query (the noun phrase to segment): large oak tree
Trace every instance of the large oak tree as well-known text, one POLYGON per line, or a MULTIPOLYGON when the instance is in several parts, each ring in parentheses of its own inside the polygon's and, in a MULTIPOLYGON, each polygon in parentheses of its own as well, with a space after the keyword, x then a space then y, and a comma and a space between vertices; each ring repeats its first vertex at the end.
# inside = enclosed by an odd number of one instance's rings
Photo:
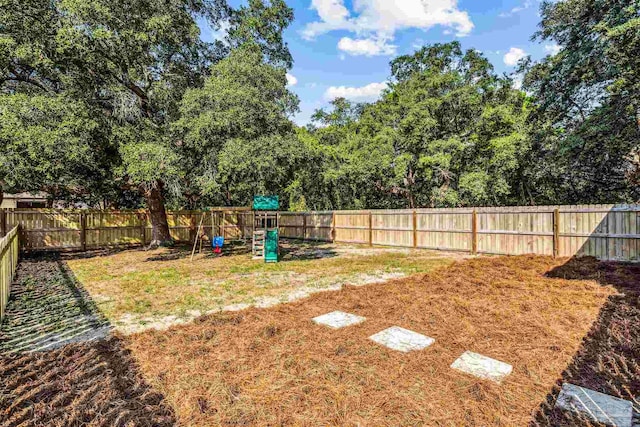
POLYGON ((180 117, 179 103, 188 89, 202 86, 212 66, 229 55, 230 51, 247 43, 258 46, 265 60, 280 68, 291 67, 291 57, 281 33, 292 19, 292 12, 282 0, 250 0, 247 5, 234 10, 223 0, 6 0, 0 7, 0 113, 15 120, 16 126, 2 125, 0 139, 4 142, 0 150, 0 183, 10 181, 14 187, 64 187, 64 191, 87 194, 93 192, 106 182, 123 190, 134 189, 143 196, 150 213, 153 229, 152 246, 171 242, 165 211, 165 195, 170 188, 178 191, 188 173, 180 134, 175 133, 173 125, 180 117), (44 150, 16 168, 18 161, 38 143, 26 137, 24 133, 37 133, 37 126, 46 126, 53 134, 49 142, 60 141, 52 157, 44 150), (202 40, 198 22, 207 22, 213 29, 228 28, 225 40, 207 43, 202 40), (34 177, 38 170, 46 170, 47 174, 34 177), (41 120, 33 120, 34 113, 41 120))

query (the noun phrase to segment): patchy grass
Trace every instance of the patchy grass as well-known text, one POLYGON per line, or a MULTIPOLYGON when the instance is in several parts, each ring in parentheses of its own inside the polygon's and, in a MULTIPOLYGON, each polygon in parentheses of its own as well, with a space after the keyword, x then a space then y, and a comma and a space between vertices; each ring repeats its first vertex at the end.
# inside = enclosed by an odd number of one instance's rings
MULTIPOLYGON (((238 313, 220 313, 200 318, 193 324, 130 335, 126 340, 147 380, 170 402, 181 425, 234 425, 378 426, 415 425, 446 426, 522 426, 530 423, 534 413, 537 425, 556 426, 546 403, 562 375, 579 385, 598 385, 597 390, 628 397, 640 394, 637 344, 640 334, 638 287, 640 273, 613 272, 630 296, 621 298, 614 282, 602 279, 597 261, 581 266, 593 274, 568 275, 559 268, 565 261, 545 257, 524 256, 472 259, 424 274, 364 287, 348 286, 339 291, 316 294, 304 300, 265 309, 252 308, 238 313), (484 381, 449 368, 450 364, 467 349, 513 364, 513 373, 500 385, 484 381), (394 352, 370 341, 367 337, 394 324, 436 338, 434 345, 422 351, 406 353, 394 352), (312 323, 310 319, 336 309, 367 317, 365 323, 335 331, 312 323), (615 370, 623 366, 627 369, 623 374, 615 370)), ((565 425, 583 425, 579 420, 565 425)))
POLYGON ((304 296, 317 290, 338 288, 343 284, 365 284, 430 271, 436 267, 450 264, 457 255, 439 252, 340 246, 296 242, 291 244, 284 241, 282 263, 268 264, 252 258, 242 247, 230 247, 223 257, 199 254, 190 262, 188 247, 164 248, 150 251, 134 250, 116 252, 103 256, 75 258, 68 259, 68 265, 106 315, 116 327, 125 332, 135 331, 148 326, 159 327, 172 324, 183 318, 196 317, 200 314, 234 306, 241 309, 246 304, 268 305, 304 296))

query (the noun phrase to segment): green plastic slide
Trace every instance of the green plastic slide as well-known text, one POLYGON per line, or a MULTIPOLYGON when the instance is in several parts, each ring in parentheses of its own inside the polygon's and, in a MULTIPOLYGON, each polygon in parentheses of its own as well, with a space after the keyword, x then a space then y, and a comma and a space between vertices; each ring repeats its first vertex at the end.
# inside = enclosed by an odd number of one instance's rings
POLYGON ((274 230, 268 230, 265 237, 264 252, 265 262, 278 262, 278 230, 272 229, 274 230))

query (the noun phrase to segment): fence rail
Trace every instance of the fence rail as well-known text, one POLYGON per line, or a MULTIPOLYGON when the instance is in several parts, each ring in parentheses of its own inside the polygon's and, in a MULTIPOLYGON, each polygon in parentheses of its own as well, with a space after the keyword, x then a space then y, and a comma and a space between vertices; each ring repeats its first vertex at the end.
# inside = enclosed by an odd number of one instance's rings
MULTIPOLYGON (((559 256, 591 255, 603 260, 640 261, 640 205, 573 205, 569 206, 448 208, 440 209, 285 212, 279 212, 281 237, 309 240, 459 251, 489 254, 535 254, 559 256)), ((83 249, 146 244, 151 240, 151 225, 145 211, 110 211, 0 210, 0 232, 20 224, 21 248, 26 250, 55 249, 83 249)), ((169 212, 168 219, 172 235, 177 241, 193 241, 201 219, 206 235, 224 235, 225 239, 251 238, 254 220, 253 211, 236 208, 217 208, 210 211, 183 211, 169 212)))
POLYGON ((4 317, 6 306, 9 299, 12 281, 13 281, 18 262, 19 253, 18 234, 18 228, 14 227, 7 235, 0 239, 0 325, 4 317))

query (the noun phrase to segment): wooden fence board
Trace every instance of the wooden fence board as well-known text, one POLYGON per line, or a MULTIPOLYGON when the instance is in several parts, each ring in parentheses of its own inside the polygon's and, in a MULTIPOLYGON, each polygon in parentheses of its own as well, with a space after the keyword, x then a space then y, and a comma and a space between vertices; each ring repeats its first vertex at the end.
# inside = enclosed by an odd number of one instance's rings
POLYGON ((6 236, 0 238, 0 325, 5 315, 6 306, 8 302, 11 290, 11 286, 14 278, 18 263, 19 253, 19 238, 18 227, 16 226, 6 233, 6 236))

